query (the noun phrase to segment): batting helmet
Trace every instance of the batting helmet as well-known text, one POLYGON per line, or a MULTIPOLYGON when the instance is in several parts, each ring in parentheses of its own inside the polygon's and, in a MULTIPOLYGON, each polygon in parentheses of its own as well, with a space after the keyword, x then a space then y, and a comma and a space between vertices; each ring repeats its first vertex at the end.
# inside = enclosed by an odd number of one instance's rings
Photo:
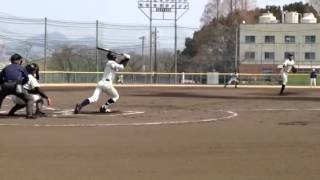
POLYGON ((110 60, 116 60, 116 55, 115 57, 112 53, 108 53, 107 55, 107 59, 110 60))

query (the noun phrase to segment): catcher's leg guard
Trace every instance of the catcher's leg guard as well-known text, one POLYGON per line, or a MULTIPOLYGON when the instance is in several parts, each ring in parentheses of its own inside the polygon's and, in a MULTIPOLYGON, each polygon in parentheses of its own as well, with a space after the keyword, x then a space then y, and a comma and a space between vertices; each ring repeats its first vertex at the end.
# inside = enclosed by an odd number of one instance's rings
POLYGON ((36 101, 36 115, 38 116, 45 117, 46 115, 46 113, 41 111, 43 110, 42 109, 44 102, 42 98, 40 100, 36 101))
POLYGON ((10 116, 14 116, 14 113, 19 110, 27 106, 24 104, 17 104, 9 111, 8 115, 10 116))

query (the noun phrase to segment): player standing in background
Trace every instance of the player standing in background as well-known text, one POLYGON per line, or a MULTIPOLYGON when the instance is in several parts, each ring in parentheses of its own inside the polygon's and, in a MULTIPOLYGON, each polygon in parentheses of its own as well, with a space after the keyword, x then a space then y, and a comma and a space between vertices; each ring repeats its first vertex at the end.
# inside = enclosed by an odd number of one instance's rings
MULTIPOLYGON (((41 90, 39 82, 38 83, 39 77, 39 69, 38 65, 34 63, 31 63, 25 66, 28 73, 28 75, 29 81, 23 87, 32 97, 34 102, 36 103, 36 111, 35 115, 40 116, 46 116, 46 113, 42 112, 42 107, 44 103, 43 99, 46 99, 49 106, 51 105, 51 99, 41 90)), ((12 99, 15 104, 16 104, 10 111, 8 115, 10 116, 14 116, 14 113, 20 109, 25 108, 26 104, 23 100, 15 96, 12 99)))
POLYGON ((228 82, 225 83, 224 88, 228 87, 226 86, 229 85, 233 82, 235 83, 235 87, 236 89, 239 82, 239 74, 236 70, 231 76, 228 82))
POLYGON ((83 100, 80 104, 76 104, 74 111, 75 114, 78 114, 84 106, 86 106, 94 102, 97 102, 102 91, 103 92, 104 92, 110 97, 105 104, 100 107, 100 112, 111 112, 110 107, 113 104, 119 99, 119 95, 117 91, 114 87, 113 85, 113 81, 115 77, 115 73, 120 70, 124 69, 130 59, 130 55, 126 54, 120 55, 123 56, 118 59, 115 55, 111 54, 113 53, 108 53, 107 55, 107 59, 109 60, 106 64, 104 71, 104 73, 102 79, 98 82, 95 90, 92 96, 88 98, 83 100))
POLYGON ((313 87, 314 86, 315 88, 317 79, 317 74, 316 69, 312 69, 312 72, 310 74, 310 86, 313 87))
POLYGON ((283 95, 283 93, 285 89, 286 85, 288 81, 288 74, 291 70, 293 73, 297 73, 295 72, 297 71, 295 67, 294 68, 295 63, 293 59, 293 54, 289 53, 291 54, 288 54, 288 60, 287 58, 283 64, 281 71, 282 83, 282 85, 279 95, 283 95))

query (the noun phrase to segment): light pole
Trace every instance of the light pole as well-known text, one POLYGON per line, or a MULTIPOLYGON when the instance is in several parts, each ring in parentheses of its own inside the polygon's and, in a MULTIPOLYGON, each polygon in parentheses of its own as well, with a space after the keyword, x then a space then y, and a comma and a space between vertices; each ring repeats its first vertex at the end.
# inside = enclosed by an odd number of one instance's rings
MULTIPOLYGON (((152 21, 155 20, 163 20, 161 21, 168 20, 173 20, 175 25, 174 26, 175 30, 174 32, 175 36, 174 41, 174 58, 175 74, 177 74, 177 22, 189 9, 189 4, 188 0, 138 0, 138 7, 143 14, 149 19, 150 23, 150 62, 151 64, 152 54, 152 21)), ((177 76, 175 76, 175 83, 177 83, 177 76)), ((150 70, 152 73, 152 65, 150 65, 150 70)))
POLYGON ((142 69, 143 73, 144 72, 146 71, 146 61, 144 53, 145 46, 144 48, 145 44, 145 36, 141 36, 143 37, 138 38, 142 40, 141 55, 143 59, 143 64, 144 62, 142 69))

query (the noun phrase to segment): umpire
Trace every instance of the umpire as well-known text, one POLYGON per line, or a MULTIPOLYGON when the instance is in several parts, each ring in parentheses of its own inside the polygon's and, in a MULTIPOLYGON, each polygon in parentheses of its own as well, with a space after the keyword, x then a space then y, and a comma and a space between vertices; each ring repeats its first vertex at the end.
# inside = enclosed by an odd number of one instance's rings
POLYGON ((23 59, 19 54, 15 54, 10 57, 11 64, 7 66, 1 71, 0 76, 0 81, 1 89, 2 89, 0 93, 0 108, 2 103, 2 102, 7 95, 15 95, 25 101, 27 105, 26 112, 27 110, 27 114, 26 118, 29 119, 33 119, 37 118, 33 115, 33 103, 34 103, 32 98, 23 87, 23 85, 27 83, 29 81, 28 74, 25 68, 21 65, 23 61, 23 59))

